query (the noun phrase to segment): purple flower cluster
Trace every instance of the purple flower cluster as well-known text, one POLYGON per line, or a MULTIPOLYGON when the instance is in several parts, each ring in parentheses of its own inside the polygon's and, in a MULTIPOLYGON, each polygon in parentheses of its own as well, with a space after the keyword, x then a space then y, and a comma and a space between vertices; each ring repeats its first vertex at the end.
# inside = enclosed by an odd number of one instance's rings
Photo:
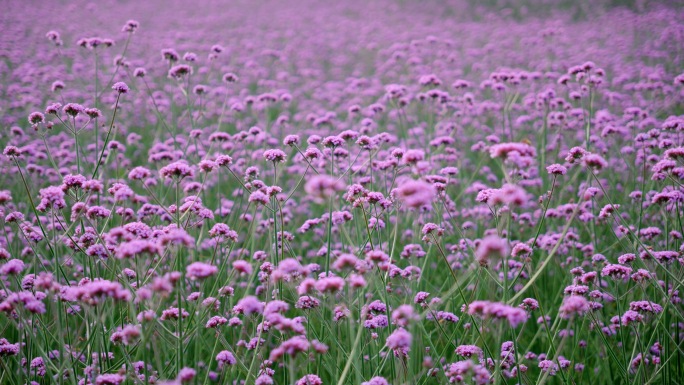
POLYGON ((533 0, 499 9, 486 2, 312 1, 256 3, 238 0, 223 8, 211 1, 122 2, 94 5, 81 0, 35 6, 12 0, 3 5, 0 102, 3 148, 0 200, 0 381, 31 384, 61 382, 88 385, 161 384, 363 384, 438 383, 471 384, 557 382, 570 383, 684 383, 680 360, 684 326, 681 295, 684 258, 684 138, 683 9, 663 1, 628 7, 606 0, 593 1, 591 11, 580 2, 533 0), (141 19, 112 25, 111 14, 135 15, 141 19))

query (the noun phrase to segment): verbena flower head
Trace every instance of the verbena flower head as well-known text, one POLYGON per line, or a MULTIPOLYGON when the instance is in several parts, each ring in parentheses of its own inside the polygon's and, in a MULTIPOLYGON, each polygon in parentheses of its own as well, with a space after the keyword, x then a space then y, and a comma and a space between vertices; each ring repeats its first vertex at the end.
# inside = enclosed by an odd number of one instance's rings
POLYGON ((193 177, 194 173, 193 168, 183 161, 178 161, 170 164, 161 168, 159 173, 162 178, 167 178, 182 179, 188 177, 193 177))
POLYGON ((216 274, 218 272, 218 268, 215 266, 201 262, 195 262, 187 266, 186 271, 187 269, 187 276, 192 279, 201 279, 209 277, 216 274))
POLYGON ((391 335, 387 337, 386 346, 391 349, 395 356, 400 357, 407 357, 409 352, 412 340, 412 335, 404 329, 400 327, 395 330, 391 335))
POLYGON ((475 301, 467 305, 467 312, 471 315, 476 315, 485 318, 503 319, 508 321, 511 327, 514 328, 528 320, 528 314, 522 309, 509 306, 498 302, 482 301, 475 301))
POLYGON ((265 160, 275 163, 279 162, 283 162, 286 160, 287 156, 282 150, 276 149, 270 149, 265 151, 264 150, 263 156, 265 160))
POLYGON ((84 113, 85 109, 82 105, 75 103, 69 103, 65 105, 64 104, 63 111, 64 113, 72 117, 76 117, 78 115, 82 113, 84 113))
POLYGON ((28 119, 29 123, 35 126, 45 121, 45 117, 42 113, 38 112, 34 112, 29 115, 28 119))
POLYGON ((433 186, 429 183, 418 180, 411 180, 401 184, 395 191, 395 197, 409 208, 417 209, 422 207, 431 205, 436 196, 436 193, 433 186))
POLYGON ((574 316, 581 316, 589 311, 589 303, 585 297, 578 295, 573 295, 564 298, 561 306, 559 310, 560 313, 563 318, 570 318, 574 316))
POLYGON ((194 69, 190 66, 185 64, 180 64, 174 66, 169 69, 168 73, 168 77, 173 79, 180 80, 187 76, 192 74, 194 69))
POLYGON ((320 202, 324 202, 325 201, 336 193, 344 190, 345 186, 344 182, 338 178, 328 175, 318 174, 308 179, 304 187, 306 193, 315 198, 320 202))
POLYGON ((507 240, 500 238, 497 236, 492 235, 481 240, 475 252, 476 261, 483 266, 487 266, 492 259, 498 259, 502 258, 508 254, 509 248, 507 240))
POLYGON ((123 82, 116 82, 112 87, 113 90, 120 94, 123 94, 128 93, 129 89, 129 87, 123 82))
POLYGON ((139 22, 131 19, 126 22, 122 28, 122 32, 135 33, 139 27, 139 22))

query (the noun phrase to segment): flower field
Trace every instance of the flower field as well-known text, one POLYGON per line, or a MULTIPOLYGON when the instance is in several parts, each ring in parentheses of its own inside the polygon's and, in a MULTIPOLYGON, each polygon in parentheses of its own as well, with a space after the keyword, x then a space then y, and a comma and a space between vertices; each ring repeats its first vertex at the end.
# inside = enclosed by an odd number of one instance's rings
POLYGON ((324 385, 535 384, 684 384, 684 141, 684 8, 672 2, 644 2, 645 6, 606 1, 374 1, 124 1, 7 2, 0 17, 0 233, 0 384, 120 385, 137 384, 324 385))

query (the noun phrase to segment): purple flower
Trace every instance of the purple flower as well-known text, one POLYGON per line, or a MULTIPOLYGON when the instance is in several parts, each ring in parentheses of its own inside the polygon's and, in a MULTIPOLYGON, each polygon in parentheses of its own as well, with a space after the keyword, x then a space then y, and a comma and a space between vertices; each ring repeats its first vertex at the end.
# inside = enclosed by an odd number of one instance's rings
POLYGON ((508 157, 510 153, 515 153, 519 155, 532 157, 536 156, 536 152, 534 148, 530 145, 525 143, 502 143, 500 144, 496 144, 490 147, 489 150, 490 156, 493 158, 504 158, 508 157))
POLYGON ((247 296, 239 300, 237 304, 233 308, 233 312, 236 314, 243 314, 249 316, 249 315, 258 314, 262 313, 264 309, 264 303, 260 301, 255 297, 251 296, 247 296))
POLYGON ((543 360, 539 362, 538 366, 541 370, 543 372, 549 373, 550 376, 554 376, 556 373, 558 369, 558 365, 554 362, 550 360, 543 360))
POLYGON ((188 164, 183 161, 178 161, 170 164, 160 169, 160 176, 163 178, 176 178, 181 179, 187 177, 194 177, 194 172, 188 164))
POLYGON ((165 320, 176 320, 182 317, 182 318, 186 318, 190 315, 189 312, 184 309, 180 309, 176 307, 170 307, 170 308, 163 310, 161 315, 160 320, 164 321, 165 320))
POLYGON ((386 379, 382 377, 377 376, 372 378, 368 381, 360 383, 362 384, 360 385, 389 385, 389 383, 386 379))
POLYGON ((630 276, 632 272, 632 268, 625 266, 617 264, 610 264, 606 266, 601 270, 601 276, 606 277, 604 276, 609 276, 613 278, 621 279, 625 279, 630 276))
POLYGON ((236 231, 230 229, 227 224, 221 223, 217 223, 210 229, 209 234, 213 239, 219 237, 224 238, 228 240, 231 240, 236 243, 238 239, 238 235, 236 231))
POLYGON ((139 27, 139 23, 135 20, 128 20, 122 28, 122 32, 135 33, 135 32, 139 27))
POLYGON ((309 296, 303 296, 298 299, 296 304, 295 307, 299 309, 311 309, 316 308, 320 306, 320 301, 317 299, 313 297, 309 296))
POLYGON ((233 73, 225 73, 222 78, 224 82, 229 83, 235 83, 239 80, 238 76, 233 73))
POLYGON ((660 305, 649 301, 632 301, 629 306, 630 310, 637 311, 637 312, 657 314, 662 312, 664 308, 660 305))
POLYGON ((559 164, 553 164, 551 165, 546 167, 546 169, 549 174, 556 175, 565 175, 567 172, 567 168, 559 164))
POLYGON ((284 162, 286 159, 286 154, 282 150, 276 149, 271 149, 264 151, 263 156, 267 161, 274 162, 274 163, 279 162, 284 162))
POLYGON ((82 105, 74 103, 67 103, 63 108, 64 113, 70 116, 75 117, 80 114, 84 113, 85 109, 82 105))
POLYGON ((234 365, 238 362, 237 361, 232 353, 226 350, 222 350, 224 351, 219 352, 216 357, 216 358, 217 363, 218 361, 219 369, 221 369, 225 366, 230 366, 234 365))
POLYGON ((124 94, 128 92, 129 91, 129 87, 123 82, 116 82, 112 87, 112 89, 120 94, 124 94))
POLYGON ((482 355, 482 349, 474 345, 461 345, 456 348, 455 353, 461 356, 468 358, 475 356, 477 357, 481 357, 482 355))
POLYGON ((341 290, 344 286, 345 282, 343 278, 333 276, 331 277, 325 277, 318 280, 314 285, 317 290, 322 293, 329 293, 327 292, 333 293, 341 290))
POLYGON ((28 120, 30 124, 34 125, 34 126, 44 122, 45 120, 45 115, 40 112, 34 112, 29 115, 28 120))
POLYGON ((123 374, 113 373, 111 374, 102 374, 97 376, 95 380, 95 385, 119 385, 124 382, 126 378, 123 374))
POLYGON ((472 380, 471 384, 482 385, 490 384, 490 374, 484 365, 475 365, 472 360, 468 359, 469 360, 455 362, 445 367, 445 374, 451 383, 463 382, 465 380, 472 380))
POLYGON ((298 353, 307 351, 311 345, 305 337, 301 336, 296 336, 282 342, 281 345, 271 351, 269 358, 272 361, 276 361, 285 355, 288 355, 292 357, 296 356, 298 353))
POLYGON ((187 383, 192 381, 196 375, 196 371, 192 368, 184 367, 178 373, 178 380, 182 383, 187 383))
POLYGON ((320 202, 324 201, 328 198, 336 193, 344 190, 345 186, 344 182, 337 178, 326 175, 316 175, 308 179, 304 187, 306 193, 315 198, 320 202))
POLYGON ((24 269, 25 265, 23 261, 19 259, 12 259, 7 261, 4 265, 0 266, 0 275, 17 275, 21 273, 24 269))
POLYGON ((216 274, 218 271, 218 267, 206 263, 200 262, 194 262, 187 266, 186 271, 187 276, 191 279, 204 279, 216 274))
POLYGON ((152 255, 161 254, 163 250, 159 244, 150 240, 138 239, 121 243, 114 251, 115 256, 120 259, 128 259, 145 254, 152 255))
POLYGON ((8 340, 4 338, 0 338, 0 357, 10 356, 19 354, 20 349, 19 345, 21 345, 18 343, 14 344, 10 344, 8 340))
POLYGON ((3 152, 4 155, 9 158, 16 157, 20 156, 22 152, 18 147, 9 145, 7 146, 6 146, 3 152))
POLYGON ((502 303, 486 301, 475 301, 468 305, 467 310, 468 314, 473 315, 477 315, 484 318, 488 318, 503 319, 507 320, 512 328, 515 328, 519 325, 527 321, 529 316, 524 310, 516 307, 512 307, 502 303))
POLYGON ((386 346, 392 350, 395 356, 400 357, 404 357, 408 356, 412 340, 411 334, 404 329, 400 327, 395 330, 391 335, 387 337, 386 342, 386 346))
POLYGON ((179 80, 188 75, 192 74, 193 70, 191 66, 183 64, 178 64, 180 65, 176 65, 169 69, 168 73, 168 77, 171 78, 179 80))
POLYGON ((299 144, 300 143, 300 139, 299 135, 289 134, 291 135, 287 135, 283 141, 283 144, 289 146, 295 146, 299 144))
POLYGON ((417 180, 411 180, 400 185, 395 191, 395 196, 409 208, 417 209, 422 207, 431 205, 431 204, 434 199, 436 194, 434 188, 431 184, 417 180))
POLYGON ((266 194, 259 190, 258 190, 251 193, 248 199, 249 203, 255 203, 263 205, 267 205, 270 200, 270 198, 266 194))
POLYGON ((295 385, 322 385, 323 383, 322 379, 318 376, 313 374, 308 374, 303 377, 297 381, 296 380, 295 385))
POLYGON ((134 168, 129 172, 128 177, 129 179, 136 180, 143 180, 151 176, 151 171, 148 169, 144 167, 140 166, 134 168))
POLYGON ((523 300, 521 305, 519 306, 529 311, 531 311, 539 309, 539 304, 537 300, 532 298, 527 298, 523 300))
POLYGON ((423 292, 419 292, 415 295, 414 299, 414 303, 418 304, 422 304, 426 301, 430 294, 431 293, 423 292))
POLYGON ((476 261, 481 265, 484 266, 488 265, 490 260, 494 258, 502 258, 506 256, 509 249, 507 240, 500 238, 497 236, 492 235, 481 240, 475 252, 476 261))
POLYGON ((576 295, 572 295, 564 298, 561 306, 560 307, 559 312, 562 318, 568 319, 576 315, 579 316, 584 315, 590 309, 588 300, 582 296, 576 295))
POLYGON ((583 161, 586 166, 595 170, 600 170, 608 166, 607 162, 604 158, 597 154, 588 154, 584 156, 583 161))
POLYGON ((39 211, 46 211, 49 209, 54 209, 59 210, 66 207, 66 203, 64 199, 65 193, 60 187, 56 186, 51 186, 40 190, 40 203, 35 207, 39 211))

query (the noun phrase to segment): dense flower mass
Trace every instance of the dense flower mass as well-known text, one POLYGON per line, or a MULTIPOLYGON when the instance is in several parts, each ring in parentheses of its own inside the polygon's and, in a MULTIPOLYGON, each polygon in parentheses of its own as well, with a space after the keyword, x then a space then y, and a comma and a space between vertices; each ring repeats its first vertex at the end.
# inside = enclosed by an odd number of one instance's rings
POLYGON ((435 192, 434 188, 431 184, 417 180, 407 181, 401 184, 395 191, 397 198, 408 207, 413 208, 421 208, 430 205, 435 197, 435 192))
POLYGON ((106 385, 146 384, 367 385, 444 384, 678 384, 683 383, 684 187, 684 9, 671 1, 553 0, 497 1, 272 1, 199 1, 39 2, 7 0, 0 13, 0 118, 3 155, 0 159, 0 383, 106 385))

